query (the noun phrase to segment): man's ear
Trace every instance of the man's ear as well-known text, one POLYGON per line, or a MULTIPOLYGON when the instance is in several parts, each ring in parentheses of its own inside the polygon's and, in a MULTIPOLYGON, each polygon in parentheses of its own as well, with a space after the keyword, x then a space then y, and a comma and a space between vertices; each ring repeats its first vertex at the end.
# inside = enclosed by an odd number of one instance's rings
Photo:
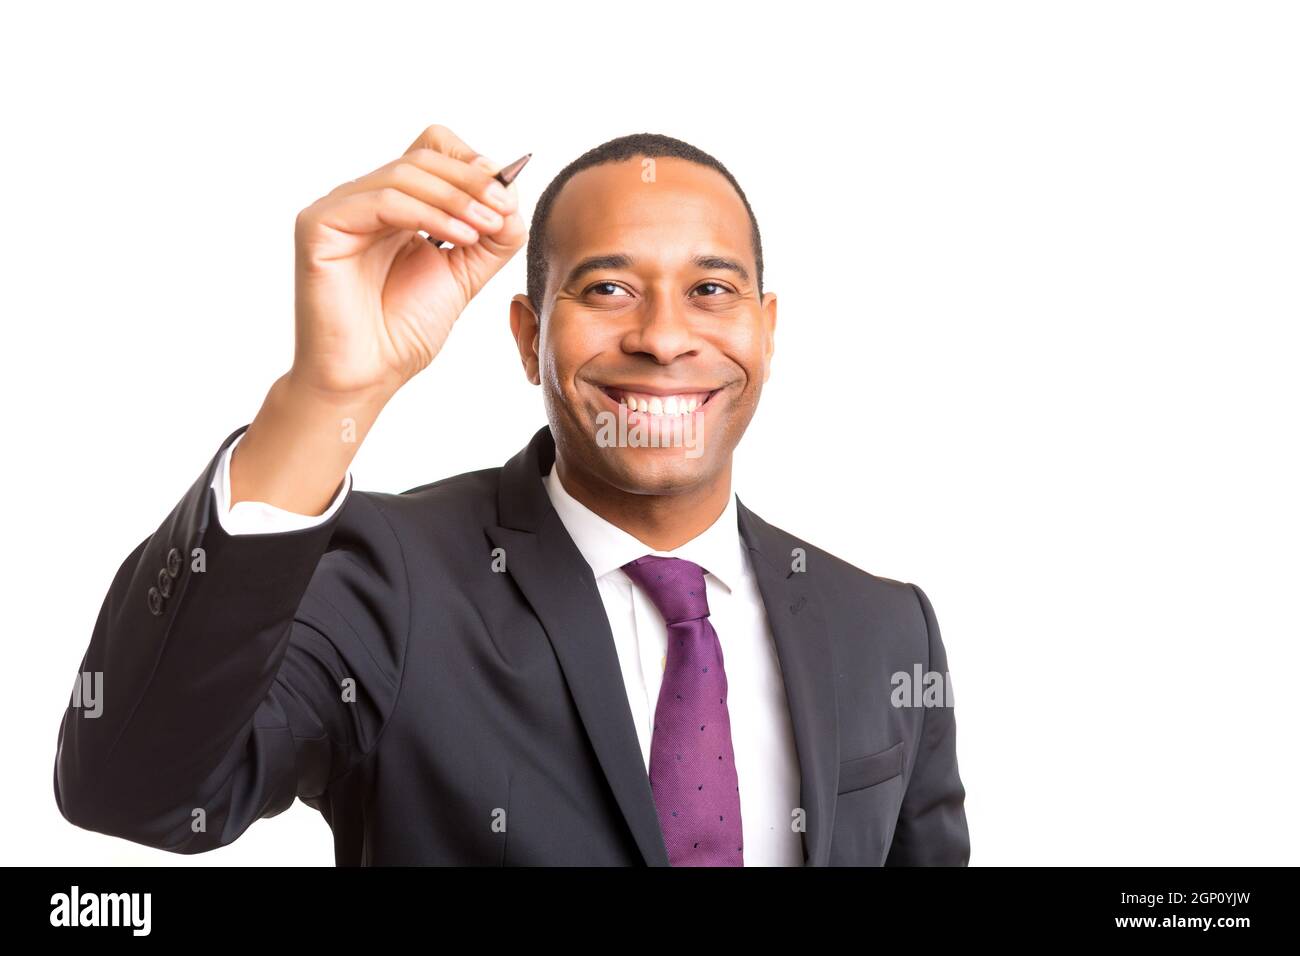
POLYGON ((763 380, 765 384, 770 376, 770 366, 775 347, 774 336, 777 317, 777 295, 770 292, 763 295, 762 306, 764 327, 765 347, 763 366, 764 370, 763 380))
POLYGON ((510 309, 510 324, 527 378, 534 385, 540 385, 539 365, 540 329, 539 319, 527 295, 520 293, 512 297, 510 309))

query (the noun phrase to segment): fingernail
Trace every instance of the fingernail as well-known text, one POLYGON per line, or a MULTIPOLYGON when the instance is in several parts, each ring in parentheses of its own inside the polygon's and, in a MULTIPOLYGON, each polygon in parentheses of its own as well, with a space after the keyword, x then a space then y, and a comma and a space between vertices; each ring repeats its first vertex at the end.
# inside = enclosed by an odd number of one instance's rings
POLYGON ((479 237, 478 232, 469 225, 457 219, 452 219, 449 225, 449 230, 464 243, 472 243, 477 241, 479 237))
POLYGON ((485 196, 491 201, 499 206, 506 207, 509 203, 509 194, 506 189, 500 183, 493 181, 485 188, 485 196))
POLYGON ((493 229, 498 228, 502 225, 502 218, 497 212, 482 204, 476 201, 471 201, 468 207, 470 214, 485 226, 493 229))

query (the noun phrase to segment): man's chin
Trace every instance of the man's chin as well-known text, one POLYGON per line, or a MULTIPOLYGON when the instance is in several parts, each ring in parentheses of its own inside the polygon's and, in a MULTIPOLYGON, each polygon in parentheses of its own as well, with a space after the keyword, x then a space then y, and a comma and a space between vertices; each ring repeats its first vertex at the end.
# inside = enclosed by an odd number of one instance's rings
POLYGON ((593 450, 610 484, 628 493, 652 495, 670 495, 688 492, 709 482, 712 476, 711 463, 703 456, 688 458, 682 448, 645 448, 627 447, 605 448, 598 447, 593 450))

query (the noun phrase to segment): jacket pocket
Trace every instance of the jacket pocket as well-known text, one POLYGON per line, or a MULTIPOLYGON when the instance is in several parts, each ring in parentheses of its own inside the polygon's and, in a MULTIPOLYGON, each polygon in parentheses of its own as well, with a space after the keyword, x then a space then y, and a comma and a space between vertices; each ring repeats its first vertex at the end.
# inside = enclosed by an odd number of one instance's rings
POLYGON ((903 768, 903 742, 899 741, 890 747, 882 751, 845 760, 840 763, 839 774, 838 794, 843 794, 875 785, 902 774, 903 768))

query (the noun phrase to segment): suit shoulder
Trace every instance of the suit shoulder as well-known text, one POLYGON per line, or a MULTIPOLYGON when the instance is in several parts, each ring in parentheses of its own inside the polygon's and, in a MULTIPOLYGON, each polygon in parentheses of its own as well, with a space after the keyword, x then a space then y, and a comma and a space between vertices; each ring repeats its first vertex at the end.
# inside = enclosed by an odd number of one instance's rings
POLYGON ((775 536, 785 539, 789 550, 801 548, 805 557, 805 571, 810 573, 823 589, 834 595, 858 594, 871 598, 887 597, 896 599, 901 598, 912 604, 917 602, 913 586, 909 583, 865 570, 781 528, 775 526, 754 515, 755 519, 775 536))
POLYGON ((794 548, 802 548, 805 556, 803 572, 809 582, 825 601, 834 620, 855 622, 857 626, 844 632, 876 636, 872 639, 899 641, 922 659, 929 660, 927 648, 932 628, 926 617, 925 601, 919 588, 913 584, 865 570, 782 529, 772 529, 785 540, 781 555, 794 548))
POLYGON ((463 473, 420 485, 390 497, 420 500, 445 500, 459 496, 463 498, 472 497, 489 496, 495 498, 503 468, 498 466, 463 473))
POLYGON ((454 475, 418 486, 399 493, 361 491, 356 493, 381 511, 391 522, 405 524, 410 521, 426 521, 432 516, 435 520, 431 527, 481 526, 495 523, 497 512, 497 498, 502 467, 498 466, 454 475))

